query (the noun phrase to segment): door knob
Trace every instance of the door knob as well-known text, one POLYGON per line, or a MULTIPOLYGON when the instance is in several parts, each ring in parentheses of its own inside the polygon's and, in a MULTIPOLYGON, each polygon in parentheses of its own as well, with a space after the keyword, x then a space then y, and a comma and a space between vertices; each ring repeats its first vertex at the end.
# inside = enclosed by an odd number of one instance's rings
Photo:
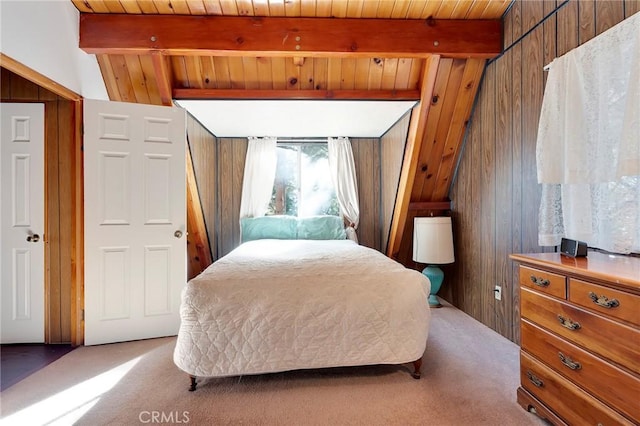
POLYGON ((34 234, 27 236, 26 240, 29 242, 37 243, 39 241, 40 237, 38 234, 34 234))
POLYGON ((178 230, 177 229, 174 233, 174 236, 177 238, 181 238, 183 234, 182 231, 178 230))

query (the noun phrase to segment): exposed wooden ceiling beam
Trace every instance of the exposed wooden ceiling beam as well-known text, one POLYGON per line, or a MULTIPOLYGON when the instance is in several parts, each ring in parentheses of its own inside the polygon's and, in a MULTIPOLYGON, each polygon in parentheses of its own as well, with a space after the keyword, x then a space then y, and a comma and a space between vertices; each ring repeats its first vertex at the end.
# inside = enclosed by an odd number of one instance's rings
POLYGON ((80 46, 85 52, 95 54, 145 54, 156 50, 171 55, 195 55, 317 57, 323 56, 344 57, 426 57, 432 54, 450 57, 494 57, 502 51, 502 25, 500 20, 427 20, 316 18, 193 16, 185 15, 154 15, 88 14, 82 13, 80 19, 80 46))
POLYGON ((387 251, 387 256, 396 260, 400 248, 409 210, 412 185, 415 177, 420 150, 424 137, 430 103, 433 93, 440 58, 437 54, 426 60, 422 79, 421 102, 413 108, 405 151, 391 225, 387 251))
POLYGON ((212 99, 277 100, 283 99, 296 100, 412 100, 416 101, 420 99, 420 92, 417 90, 285 90, 259 90, 237 89, 173 89, 173 98, 177 100, 212 99))

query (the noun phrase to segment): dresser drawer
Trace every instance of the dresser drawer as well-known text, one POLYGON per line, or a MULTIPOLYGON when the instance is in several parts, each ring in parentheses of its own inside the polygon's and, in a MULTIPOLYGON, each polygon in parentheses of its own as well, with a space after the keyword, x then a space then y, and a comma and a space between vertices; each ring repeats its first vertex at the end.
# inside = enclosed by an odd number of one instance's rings
POLYGON ((542 401, 560 417, 569 424, 576 425, 632 425, 633 423, 618 413, 590 395, 577 386, 522 351, 520 356, 521 370, 521 385, 534 396, 542 401))
POLYGON ((640 330, 585 310, 571 306, 567 303, 530 290, 525 288, 521 288, 521 311, 522 317, 567 339, 590 351, 600 355, 623 366, 640 375, 640 330))
POLYGON ((519 281, 521 286, 529 287, 562 299, 566 299, 566 280, 565 276, 552 273, 524 266, 520 266, 519 271, 519 281))
POLYGON ((633 395, 640 397, 640 379, 636 376, 613 365, 583 350, 561 338, 523 319, 521 323, 521 343, 522 349, 583 388, 593 395, 630 417, 640 422, 640 405, 635 398, 628 398, 633 395))
POLYGON ((569 295, 568 299, 573 303, 604 314, 608 316, 626 321, 640 327, 640 296, 634 295, 576 279, 570 279, 569 288, 569 295))

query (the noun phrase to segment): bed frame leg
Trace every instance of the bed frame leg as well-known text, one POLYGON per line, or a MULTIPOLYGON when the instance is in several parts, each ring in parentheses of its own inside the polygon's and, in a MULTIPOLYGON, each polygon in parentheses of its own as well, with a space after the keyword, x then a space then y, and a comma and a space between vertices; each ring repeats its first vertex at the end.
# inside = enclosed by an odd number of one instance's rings
POLYGON ((421 377, 421 371, 422 359, 419 359, 413 362, 414 368, 414 372, 412 373, 412 377, 415 379, 420 379, 421 377))
POLYGON ((190 375, 190 385, 189 392, 192 392, 196 390, 197 383, 196 378, 195 376, 190 375))

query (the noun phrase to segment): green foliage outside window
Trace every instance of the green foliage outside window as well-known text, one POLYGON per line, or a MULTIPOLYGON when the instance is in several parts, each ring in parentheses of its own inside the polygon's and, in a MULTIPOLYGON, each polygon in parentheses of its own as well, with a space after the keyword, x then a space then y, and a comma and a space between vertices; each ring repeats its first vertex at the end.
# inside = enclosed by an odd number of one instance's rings
POLYGON ((326 143, 301 143, 299 144, 278 144, 278 158, 275 182, 269 209, 267 214, 273 214, 299 216, 326 215, 339 215, 340 211, 331 180, 328 158, 328 147, 326 143))

